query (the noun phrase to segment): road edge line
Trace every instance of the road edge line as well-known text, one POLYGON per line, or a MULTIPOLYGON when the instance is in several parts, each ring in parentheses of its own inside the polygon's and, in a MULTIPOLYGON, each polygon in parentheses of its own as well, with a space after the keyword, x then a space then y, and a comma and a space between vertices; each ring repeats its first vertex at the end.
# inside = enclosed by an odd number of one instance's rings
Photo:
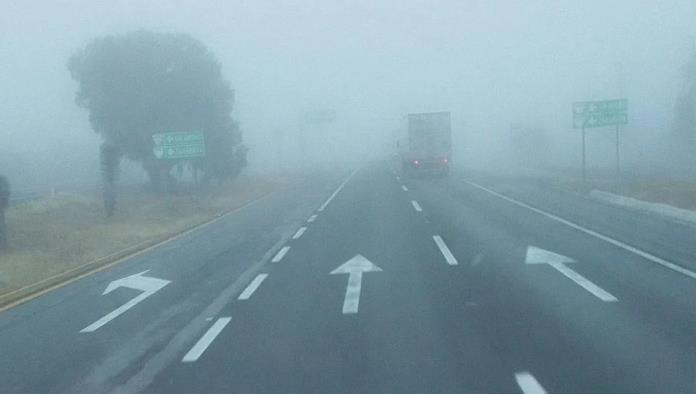
POLYGON ((557 215, 550 213, 492 190, 473 182, 463 179, 465 183, 518 206, 525 208, 531 211, 560 223, 564 224, 576 230, 604 241, 617 247, 634 254, 644 259, 681 274, 692 279, 696 279, 696 273, 682 266, 659 257, 623 242, 602 234, 596 231, 574 223, 557 215))

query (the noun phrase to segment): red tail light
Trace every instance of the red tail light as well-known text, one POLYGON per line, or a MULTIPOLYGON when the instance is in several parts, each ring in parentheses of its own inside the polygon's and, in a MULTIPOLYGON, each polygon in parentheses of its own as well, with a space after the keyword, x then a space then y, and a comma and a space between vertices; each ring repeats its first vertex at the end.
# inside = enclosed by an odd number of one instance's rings
POLYGON ((448 162, 448 158, 444 157, 446 158, 443 158, 441 159, 442 163, 447 164, 448 162))
POLYGON ((419 160, 413 160, 413 164, 415 165, 419 165, 420 161, 419 163, 419 160))

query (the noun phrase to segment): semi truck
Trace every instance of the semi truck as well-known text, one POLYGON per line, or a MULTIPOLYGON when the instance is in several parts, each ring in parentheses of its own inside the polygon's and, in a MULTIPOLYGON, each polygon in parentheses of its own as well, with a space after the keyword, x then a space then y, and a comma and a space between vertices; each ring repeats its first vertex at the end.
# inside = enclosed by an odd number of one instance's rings
POLYGON ((397 142, 402 171, 405 175, 412 176, 418 174, 444 176, 448 174, 452 154, 451 139, 451 119, 450 112, 431 112, 429 113, 414 113, 406 115, 400 138, 397 142))

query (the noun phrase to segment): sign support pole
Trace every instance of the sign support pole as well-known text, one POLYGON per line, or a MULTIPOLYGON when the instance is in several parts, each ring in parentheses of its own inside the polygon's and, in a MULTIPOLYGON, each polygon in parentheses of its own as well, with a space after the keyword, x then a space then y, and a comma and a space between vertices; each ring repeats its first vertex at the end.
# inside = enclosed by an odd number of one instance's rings
POLYGON ((586 182, 586 136, 585 127, 583 124, 582 131, 582 178, 583 182, 586 182))
POLYGON ((616 157, 616 178, 617 188, 619 184, 621 176, 620 175, 620 157, 619 152, 620 154, 619 148, 620 144, 619 135, 619 125, 616 125, 615 129, 616 157))

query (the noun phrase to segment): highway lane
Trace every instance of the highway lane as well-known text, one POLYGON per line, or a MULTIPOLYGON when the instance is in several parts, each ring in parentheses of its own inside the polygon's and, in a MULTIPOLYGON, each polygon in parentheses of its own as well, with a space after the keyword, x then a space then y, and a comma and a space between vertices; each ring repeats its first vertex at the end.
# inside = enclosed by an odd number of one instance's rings
POLYGON ((231 318, 230 322, 196 362, 176 364, 164 371, 149 389, 153 392, 285 392, 379 393, 384 392, 416 393, 431 392, 519 392, 514 376, 523 366, 505 362, 490 345, 486 334, 478 330, 472 280, 459 266, 449 264, 433 239, 433 228, 422 214, 416 210, 390 173, 383 168, 372 167, 358 173, 328 207, 320 214, 299 239, 287 242, 290 249, 280 261, 268 267, 270 274, 249 300, 233 302, 219 314, 231 318), (359 307, 346 311, 345 302, 348 275, 330 273, 359 253, 382 270, 363 273, 359 307))
POLYGON ((314 210, 346 175, 342 172, 309 175, 304 182, 294 184, 262 199, 206 227, 109 269, 95 274, 0 314, 0 369, 3 377, 0 381, 0 393, 71 392, 106 392, 124 382, 155 355, 161 354, 165 344, 178 335, 195 337, 199 334, 192 322, 218 297, 277 244, 290 237, 298 223, 314 210), (149 269, 145 276, 172 281, 156 293, 94 332, 80 332, 83 328, 143 293, 134 289, 120 288, 106 295, 101 294, 111 282, 149 269))
MULTIPOLYGON (((442 227, 442 233, 452 239, 470 239, 464 245, 452 241, 451 250, 460 255, 471 249, 471 238, 485 257, 472 266, 486 289, 481 293, 489 307, 503 312, 488 316, 492 327, 497 327, 499 333, 490 339, 513 354, 521 353, 550 392, 694 392, 696 329, 696 281, 646 260, 635 254, 476 188, 456 176, 446 180, 417 180, 410 182, 410 190, 422 200, 422 205, 442 227), (525 265, 525 252, 530 244, 571 257, 577 262, 567 264, 582 276, 618 298, 617 302, 604 302, 549 266, 525 265)), ((602 231, 606 216, 586 217, 582 220, 602 231)), ((622 230, 629 236, 631 232, 649 232, 652 226, 636 227, 629 221, 622 230)), ((627 212, 612 212, 610 207, 602 206, 605 215, 630 216, 627 212)), ((567 200, 566 212, 575 209, 572 200, 567 200)), ((563 206, 563 201, 555 201, 551 207, 563 206)), ((674 244, 676 255, 683 252, 674 244)), ((510 195, 516 191, 508 184, 510 195)), ((665 248, 662 256, 669 258, 665 248)))
POLYGON ((630 250, 487 191, 495 189, 538 206, 624 240, 651 239, 644 244, 651 253, 680 262, 689 258, 678 237, 646 231, 670 227, 615 208, 548 191, 522 181, 497 183, 495 178, 481 178, 484 188, 466 182, 458 173, 446 179, 403 179, 382 163, 369 165, 351 175, 331 173, 267 198, 187 237, 0 315, 0 345, 7 356, 0 363, 8 378, 0 382, 0 392, 259 392, 540 393, 545 392, 690 393, 696 390, 696 280, 645 259, 630 250), (144 276, 172 281, 137 306, 92 333, 78 333, 82 328, 141 293, 128 288, 100 295, 111 281, 150 269, 144 276))

